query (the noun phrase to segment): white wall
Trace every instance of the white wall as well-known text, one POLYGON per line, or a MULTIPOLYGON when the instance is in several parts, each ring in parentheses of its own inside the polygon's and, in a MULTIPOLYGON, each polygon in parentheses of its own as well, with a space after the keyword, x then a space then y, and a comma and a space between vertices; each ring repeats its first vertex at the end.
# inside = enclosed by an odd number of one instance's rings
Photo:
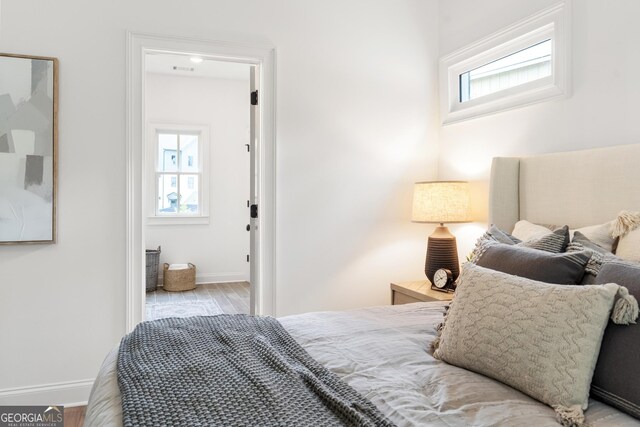
POLYGON ((183 1, 153 0, 88 2, 84 0, 2 1, 0 15, 0 51, 56 56, 60 59, 59 170, 59 241, 56 245, 0 247, 0 390, 0 405, 10 402, 41 403, 81 401, 87 398, 87 381, 94 377, 105 354, 118 343, 125 329, 125 30, 251 42, 267 42, 277 46, 277 310, 279 315, 310 310, 345 308, 389 303, 389 281, 422 278, 425 239, 431 227, 409 222, 413 181, 435 178, 437 158, 436 70, 438 17, 436 0, 351 0, 299 1, 293 0, 183 1))
MULTIPOLYGON (((482 223, 487 221, 488 180, 491 158, 495 156, 514 156, 634 143, 640 142, 640 129, 636 104, 640 96, 640 82, 637 77, 637 71, 640 67, 640 53, 636 45, 640 37, 640 31, 635 18, 640 15, 640 2, 633 0, 608 1, 604 0, 574 0, 572 17, 573 93, 569 98, 542 103, 441 127, 440 139, 439 177, 474 180, 478 190, 474 196, 476 203, 476 216, 482 223)), ((483 13, 469 13, 471 2, 467 0, 440 1, 440 23, 439 36, 440 54, 445 55, 551 5, 557 1, 543 0, 516 2, 508 0, 487 0, 483 2, 483 13)), ((460 254, 468 254, 480 229, 476 226, 473 233, 464 233, 464 226, 452 229, 462 229, 464 236, 458 236, 460 254)))
POLYGON ((249 141, 249 66, 247 65, 247 79, 241 80, 185 77, 148 73, 146 81, 146 122, 185 125, 205 125, 209 127, 209 164, 210 176, 209 199, 209 224, 195 225, 146 225, 145 230, 146 248, 153 249, 162 246, 160 263, 183 263, 190 262, 196 265, 198 283, 249 280, 249 265, 246 261, 246 256, 249 252, 249 234, 245 228, 249 220, 249 214, 246 202, 249 197, 249 165, 250 157, 245 146, 249 141))

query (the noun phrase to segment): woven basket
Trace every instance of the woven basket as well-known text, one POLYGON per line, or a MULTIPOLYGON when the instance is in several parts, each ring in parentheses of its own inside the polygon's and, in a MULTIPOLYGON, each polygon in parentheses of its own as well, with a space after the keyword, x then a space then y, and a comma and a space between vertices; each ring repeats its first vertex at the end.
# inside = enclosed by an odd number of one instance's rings
POLYGON ((163 269, 163 288, 165 291, 176 292, 191 290, 196 287, 195 281, 196 271, 196 265, 189 263, 189 269, 173 270, 169 270, 169 264, 164 262, 163 269))

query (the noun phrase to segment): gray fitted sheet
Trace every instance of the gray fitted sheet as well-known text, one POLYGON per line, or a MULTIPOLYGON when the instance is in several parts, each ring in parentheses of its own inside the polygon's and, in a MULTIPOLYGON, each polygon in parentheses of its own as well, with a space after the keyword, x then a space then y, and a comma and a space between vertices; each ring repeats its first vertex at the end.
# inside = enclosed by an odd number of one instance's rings
MULTIPOLYGON (((445 303, 433 302, 369 308, 342 312, 322 312, 283 317, 279 319, 292 336, 316 359, 369 399, 392 421, 399 426, 435 426, 450 427, 491 426, 559 426, 552 409, 501 383, 478 374, 433 359, 428 353, 429 344, 435 337, 435 325, 441 321, 445 303)), ((121 425, 120 399, 115 370, 116 348, 105 359, 93 388, 87 412, 85 426, 121 425)), ((598 401, 590 400, 589 408, 586 412, 587 420, 594 427, 640 426, 640 422, 598 401)))

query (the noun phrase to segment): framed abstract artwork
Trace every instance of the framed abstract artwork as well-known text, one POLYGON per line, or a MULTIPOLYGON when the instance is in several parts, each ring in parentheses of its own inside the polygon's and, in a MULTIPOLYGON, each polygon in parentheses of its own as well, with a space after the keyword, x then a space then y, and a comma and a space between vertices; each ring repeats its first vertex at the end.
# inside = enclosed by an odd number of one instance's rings
POLYGON ((58 62, 55 58, 8 54, 0 54, 0 244, 37 243, 55 243, 56 234, 57 137, 58 62))

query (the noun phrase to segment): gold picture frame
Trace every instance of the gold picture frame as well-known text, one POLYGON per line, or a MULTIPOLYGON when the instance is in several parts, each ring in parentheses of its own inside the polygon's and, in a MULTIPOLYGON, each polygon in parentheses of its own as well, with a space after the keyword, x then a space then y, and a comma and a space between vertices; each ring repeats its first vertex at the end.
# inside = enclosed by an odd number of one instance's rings
POLYGON ((56 214, 58 163, 58 58, 16 54, 0 53, 0 245, 17 244, 51 244, 56 242, 57 225, 56 214))

